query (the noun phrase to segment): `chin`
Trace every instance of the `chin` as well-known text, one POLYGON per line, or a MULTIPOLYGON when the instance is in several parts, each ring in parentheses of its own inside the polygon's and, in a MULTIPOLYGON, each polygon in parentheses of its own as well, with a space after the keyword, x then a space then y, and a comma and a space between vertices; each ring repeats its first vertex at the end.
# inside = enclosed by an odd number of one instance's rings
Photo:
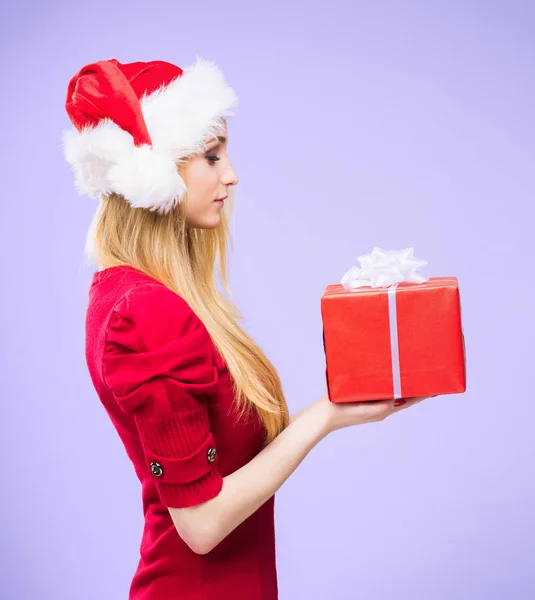
POLYGON ((220 220, 219 214, 216 216, 193 222, 188 223, 189 227, 201 229, 214 229, 219 226, 220 220))
POLYGON ((218 227, 220 222, 218 218, 217 221, 206 225, 202 228, 206 229, 214 229, 218 227))

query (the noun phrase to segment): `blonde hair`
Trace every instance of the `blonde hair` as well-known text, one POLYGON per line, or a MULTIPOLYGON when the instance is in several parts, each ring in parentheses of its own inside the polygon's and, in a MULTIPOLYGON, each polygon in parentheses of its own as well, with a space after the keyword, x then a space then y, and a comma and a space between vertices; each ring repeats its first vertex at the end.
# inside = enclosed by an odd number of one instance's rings
MULTIPOLYGON (((156 279, 183 298, 204 324, 213 342, 226 364, 230 373, 239 419, 256 409, 266 429, 265 446, 289 425, 289 414, 280 379, 275 368, 252 338, 242 328, 238 322, 243 319, 229 292, 227 270, 227 245, 232 243, 228 222, 233 208, 233 188, 229 188, 228 198, 220 212, 220 223, 213 229, 186 228, 185 212, 187 193, 182 202, 165 215, 143 208, 133 208, 123 196, 113 193, 102 198, 87 236, 86 255, 103 268, 128 265, 156 279), (228 299, 216 288, 216 273, 220 279, 228 299)), ((186 163, 179 165, 180 171, 186 163)))

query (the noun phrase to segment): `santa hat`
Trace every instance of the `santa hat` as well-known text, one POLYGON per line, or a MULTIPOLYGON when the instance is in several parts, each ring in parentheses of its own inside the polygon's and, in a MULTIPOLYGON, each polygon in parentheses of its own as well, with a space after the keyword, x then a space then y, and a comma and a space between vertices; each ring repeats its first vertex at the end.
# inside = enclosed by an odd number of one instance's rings
POLYGON ((195 64, 184 69, 164 61, 139 62, 122 64, 115 59, 101 61, 84 66, 71 79, 67 90, 66 109, 74 128, 64 133, 62 138, 65 155, 75 174, 75 182, 78 192, 99 199, 105 194, 113 192, 120 194, 134 207, 142 207, 164 213, 181 201, 187 188, 177 169, 177 162, 188 155, 205 151, 206 143, 224 127, 221 119, 231 116, 238 103, 235 92, 225 83, 222 73, 214 63, 197 57, 195 64))

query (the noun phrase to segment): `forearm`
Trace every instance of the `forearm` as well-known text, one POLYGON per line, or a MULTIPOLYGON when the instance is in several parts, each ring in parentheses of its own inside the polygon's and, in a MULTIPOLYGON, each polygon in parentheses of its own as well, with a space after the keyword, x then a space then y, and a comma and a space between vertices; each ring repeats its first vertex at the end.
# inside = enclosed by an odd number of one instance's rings
POLYGON ((271 497, 284 483, 315 445, 328 434, 320 408, 312 404, 292 416, 289 426, 246 465, 224 478, 222 491, 208 503, 214 504, 208 509, 212 520, 211 547, 216 545, 271 497))
POLYGON ((290 416, 290 418, 289 420, 291 424, 294 421, 300 416, 307 410, 310 408, 310 405, 307 405, 307 406, 290 416))

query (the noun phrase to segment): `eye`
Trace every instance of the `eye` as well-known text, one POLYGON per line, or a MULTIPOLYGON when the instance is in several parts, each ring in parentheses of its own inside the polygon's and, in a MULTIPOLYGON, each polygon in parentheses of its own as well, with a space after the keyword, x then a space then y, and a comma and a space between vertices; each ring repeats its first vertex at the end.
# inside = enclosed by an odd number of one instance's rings
POLYGON ((210 155, 206 156, 207 161, 208 159, 209 164, 214 165, 215 163, 216 162, 220 160, 220 157, 219 157, 215 155, 210 155))

